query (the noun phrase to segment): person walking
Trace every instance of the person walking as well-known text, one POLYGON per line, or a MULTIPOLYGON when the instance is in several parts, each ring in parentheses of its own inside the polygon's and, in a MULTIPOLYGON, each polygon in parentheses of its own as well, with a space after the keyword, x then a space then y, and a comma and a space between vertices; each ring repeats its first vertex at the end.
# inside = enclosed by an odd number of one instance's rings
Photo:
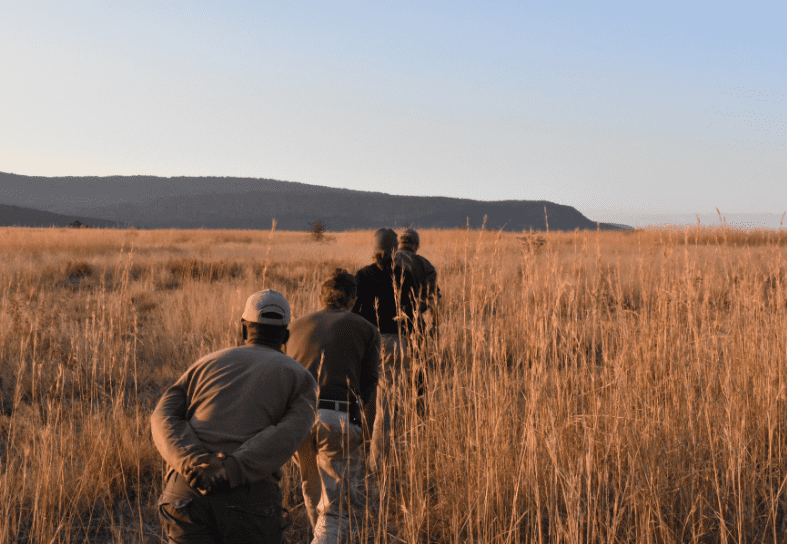
POLYGON ((390 398, 400 377, 407 375, 407 341, 409 325, 414 316, 410 295, 414 288, 410 272, 393 262, 399 239, 396 232, 388 228, 381 228, 375 232, 373 240, 373 263, 360 269, 356 274, 357 288, 357 298, 352 310, 378 328, 381 336, 381 369, 376 398, 376 418, 373 428, 369 456, 369 465, 378 469, 382 469, 382 455, 390 449, 386 443, 391 424, 390 398))
POLYGON ((412 283, 412 290, 407 293, 410 299, 408 303, 412 305, 414 316, 411 325, 412 329, 422 333, 427 332, 435 332, 439 328, 438 311, 439 300, 442 296, 437 283, 437 271, 428 259, 416 253, 420 246, 420 236, 416 230, 408 228, 399 237, 398 249, 395 254, 395 264, 405 270, 410 275, 412 283), (424 321, 425 317, 429 320, 428 324, 424 321))
POLYGON ((320 298, 323 309, 294 320, 289 328, 291 333, 285 351, 312 373, 318 384, 317 418, 310 434, 298 449, 295 458, 300 468, 305 506, 314 533, 313 544, 331 544, 347 542, 355 528, 360 525, 360 516, 365 508, 364 489, 364 443, 375 418, 375 398, 380 366, 380 335, 376 327, 363 318, 351 312, 357 293, 357 284, 354 276, 345 270, 337 269, 322 282, 320 298))
POLYGON ((292 456, 309 433, 314 421, 316 401, 316 384, 312 374, 280 350, 289 337, 290 307, 284 296, 273 290, 265 290, 249 296, 241 321, 244 345, 214 352, 198 360, 163 394, 151 416, 151 427, 154 443, 167 464, 164 489, 158 503, 161 525, 170 542, 175 544, 242 543, 254 542, 279 544, 283 541, 284 521, 280 486, 281 468, 292 456))
POLYGON ((406 336, 400 336, 400 330, 413 316, 411 297, 406 295, 412 292, 414 286, 409 272, 394 262, 394 255, 398 243, 396 231, 386 228, 376 230, 374 236, 373 263, 360 269, 356 274, 357 296, 352 312, 362 316, 380 330, 383 352, 383 367, 387 358, 393 358, 395 354, 403 354, 407 348, 401 344, 406 341, 406 336))
POLYGON ((412 316, 408 321, 408 349, 411 361, 408 374, 410 379, 409 385, 414 393, 417 401, 416 406, 417 413, 421 416, 425 415, 427 407, 427 367, 434 364, 435 356, 427 341, 428 337, 435 337, 439 331, 439 314, 441 293, 437 283, 437 271, 428 259, 416 253, 420 247, 420 236, 416 230, 408 228, 399 236, 398 249, 395 254, 395 263, 409 275, 413 287, 401 296, 408 298, 412 309, 412 316))

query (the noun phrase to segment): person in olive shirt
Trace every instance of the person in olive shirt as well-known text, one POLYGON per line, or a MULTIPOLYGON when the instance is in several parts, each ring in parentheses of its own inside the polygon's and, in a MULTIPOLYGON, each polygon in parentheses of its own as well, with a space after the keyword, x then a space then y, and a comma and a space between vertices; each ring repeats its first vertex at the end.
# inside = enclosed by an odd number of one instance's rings
POLYGON ((322 310, 304 316, 292 322, 285 352, 311 372, 318 384, 317 419, 310 434, 298 449, 295 458, 300 468, 305 506, 314 532, 313 544, 321 544, 348 541, 366 505, 363 496, 364 464, 364 421, 373 424, 375 415, 375 400, 380 364, 380 335, 376 327, 363 318, 349 311, 356 297, 356 281, 354 276, 342 269, 338 269, 322 282, 320 298, 322 310))
POLYGON ((286 299, 276 291, 266 290, 254 294, 248 300, 241 321, 245 345, 211 353, 193 364, 162 396, 151 417, 151 429, 155 445, 167 464, 166 483, 158 504, 161 523, 171 543, 238 543, 257 542, 281 544, 283 536, 282 494, 278 482, 282 475, 280 468, 289 460, 308 434, 314 421, 316 383, 311 374, 291 358, 281 352, 281 345, 287 340, 290 309, 286 299))

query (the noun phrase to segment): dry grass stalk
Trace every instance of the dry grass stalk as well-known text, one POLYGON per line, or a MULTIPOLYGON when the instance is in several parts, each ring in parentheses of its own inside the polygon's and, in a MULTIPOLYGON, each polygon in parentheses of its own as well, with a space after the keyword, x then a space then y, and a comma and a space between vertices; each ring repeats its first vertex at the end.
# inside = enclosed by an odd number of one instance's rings
MULTIPOLYGON (((516 234, 463 231, 422 231, 422 250, 437 267, 445 297, 440 335, 413 352, 412 366, 426 375, 423 399, 415 382, 404 379, 389 393, 398 410, 393 436, 395 448, 360 528, 370 542, 512 543, 537 542, 785 542, 787 516, 787 232, 698 227, 691 229, 654 229, 622 233, 586 232, 542 234, 546 244, 520 244, 516 234)), ((161 485, 161 461, 150 440, 147 417, 161 391, 201 354, 237 342, 237 319, 247 294, 265 285, 285 292, 296 316, 316 309, 319 280, 336 265, 356 270, 370 259, 370 232, 337 233, 335 244, 312 244, 307 233, 235 231, 146 231, 2 228, 0 279, 0 542, 157 542, 160 534, 155 504, 161 485)), ((289 467, 284 488, 293 519, 292 541, 302 541, 306 531, 296 472, 289 467)))

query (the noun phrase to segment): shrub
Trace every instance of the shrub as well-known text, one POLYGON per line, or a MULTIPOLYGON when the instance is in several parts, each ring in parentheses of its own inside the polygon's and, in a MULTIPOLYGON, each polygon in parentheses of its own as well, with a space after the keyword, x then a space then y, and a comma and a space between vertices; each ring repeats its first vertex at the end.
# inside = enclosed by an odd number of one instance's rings
POLYGON ((327 228, 325 224, 322 220, 317 220, 308 223, 308 230, 311 234, 313 239, 318 242, 323 240, 327 228))

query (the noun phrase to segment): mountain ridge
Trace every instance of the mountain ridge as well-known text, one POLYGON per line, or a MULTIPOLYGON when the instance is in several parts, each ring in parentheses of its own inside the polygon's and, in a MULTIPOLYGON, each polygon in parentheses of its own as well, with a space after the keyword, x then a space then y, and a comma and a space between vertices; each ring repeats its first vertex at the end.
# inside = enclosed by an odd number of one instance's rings
POLYGON ((268 229, 274 219, 281 230, 305 230, 310 221, 321 220, 329 230, 370 229, 382 226, 413 226, 417 228, 449 228, 469 226, 480 229, 486 218, 486 228, 515 231, 547 229, 558 230, 590 229, 619 230, 621 226, 591 221, 573 207, 546 201, 507 200, 490 202, 448 197, 408 196, 321 186, 302 183, 267 179, 226 177, 90 176, 48 177, 18 175, 0 172, 0 202, 59 214, 89 217, 108 217, 118 223, 143 228, 228 228, 268 229))
POLYGON ((0 203, 0 226, 46 227, 54 226, 59 227, 76 226, 76 222, 87 227, 104 228, 115 228, 123 226, 114 221, 84 216, 79 216, 60 214, 46 211, 0 203))

